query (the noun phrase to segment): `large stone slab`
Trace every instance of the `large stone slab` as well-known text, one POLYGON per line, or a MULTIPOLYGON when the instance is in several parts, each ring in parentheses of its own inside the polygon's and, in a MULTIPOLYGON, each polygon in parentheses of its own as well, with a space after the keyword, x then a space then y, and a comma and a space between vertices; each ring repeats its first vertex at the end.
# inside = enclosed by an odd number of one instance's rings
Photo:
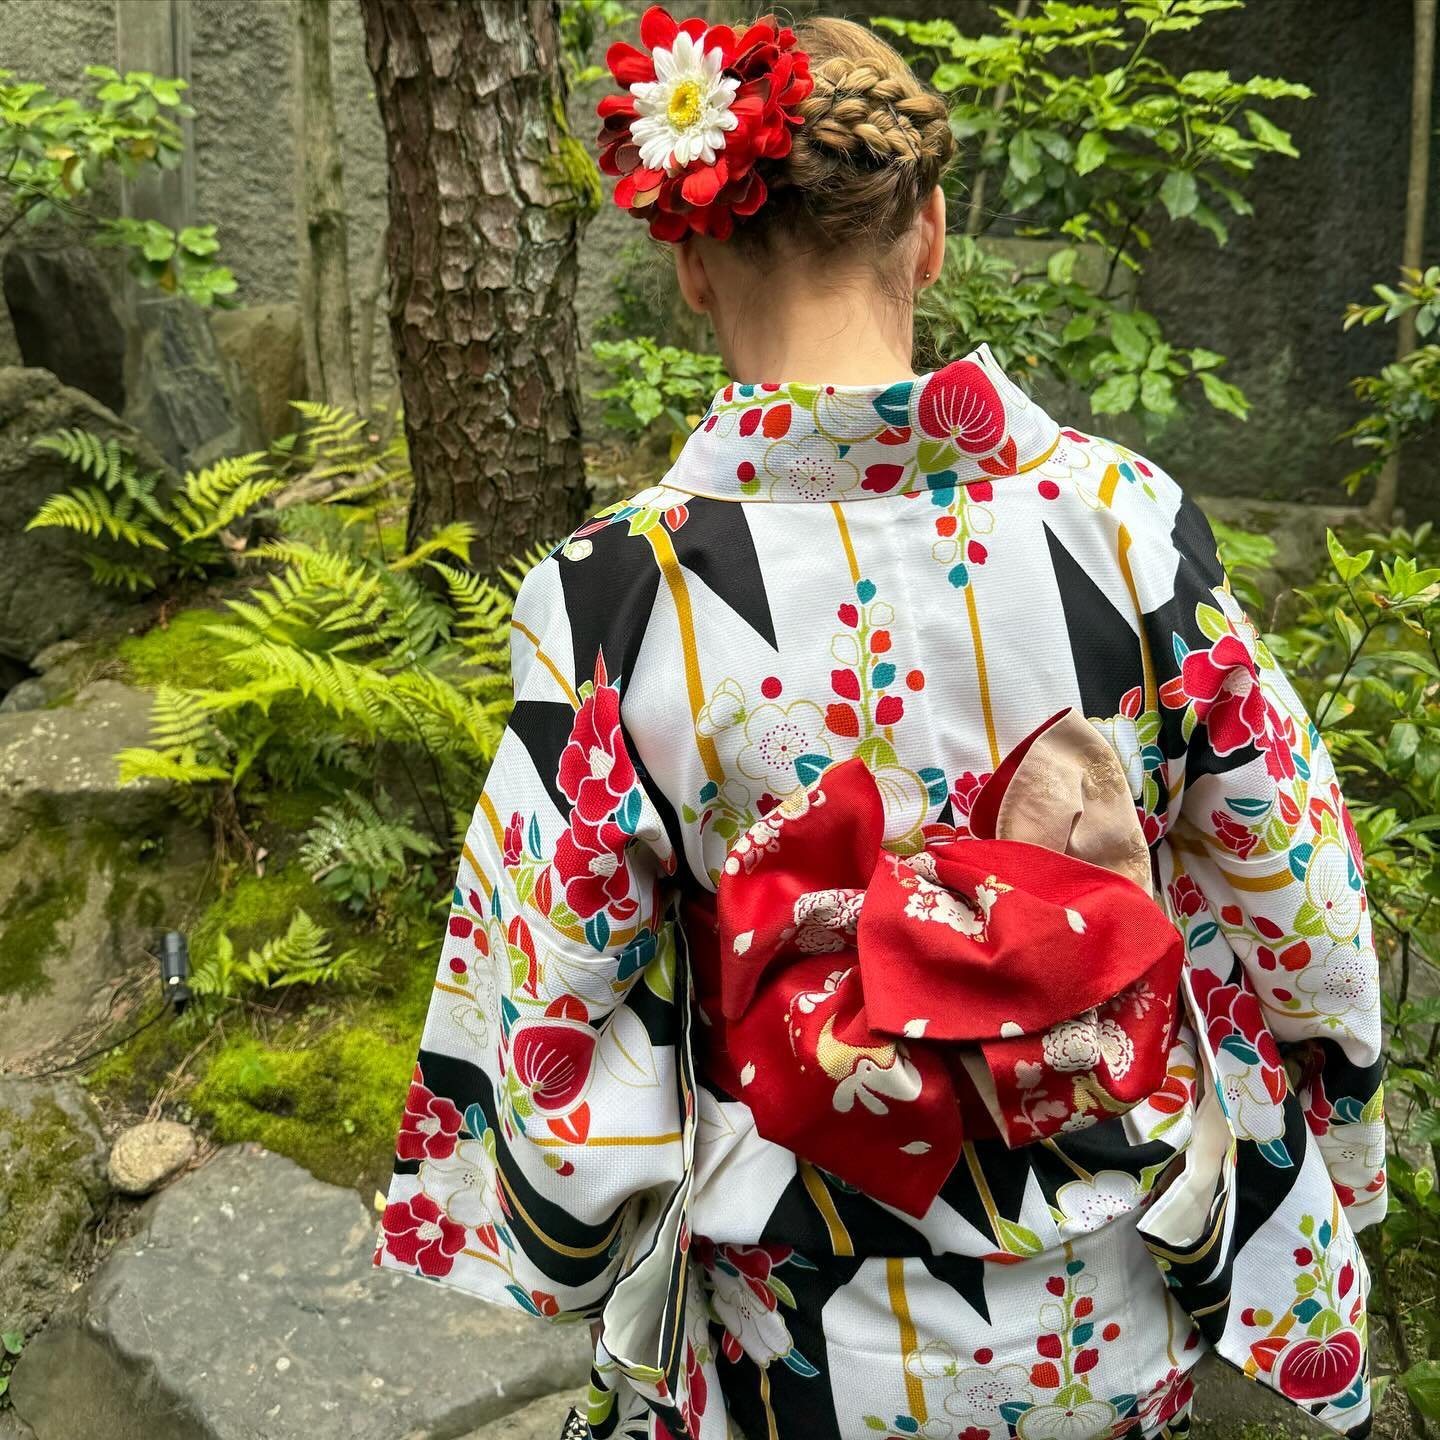
POLYGON ((117 1247, 68 1313, 58 1317, 22 1354, 10 1387, 16 1411, 41 1440, 103 1435, 106 1440, 450 1440, 556 1391, 578 1392, 589 1370, 584 1327, 551 1327, 478 1302, 433 1283, 371 1268, 376 1219, 353 1192, 318 1182, 294 1163, 255 1147, 237 1145, 152 1200, 143 1232, 117 1247))
POLYGON ((118 828, 144 826, 166 812, 169 786, 149 779, 121 787, 116 753, 121 749, 144 746, 149 742, 150 693, 103 678, 85 686, 68 707, 0 715, 0 849, 16 841, 37 823, 77 826, 97 820, 118 828))
POLYGON ((221 351, 234 366, 254 405, 259 444, 268 444, 299 429, 300 418, 289 402, 307 398, 302 322, 298 304, 276 303, 216 311, 209 320, 221 351))
POLYGON ((30 1334, 68 1290, 68 1266, 79 1249, 107 1193, 104 1169, 107 1149, 94 1106, 81 1087, 72 1080, 19 1080, 0 1077, 0 1324, 30 1334))

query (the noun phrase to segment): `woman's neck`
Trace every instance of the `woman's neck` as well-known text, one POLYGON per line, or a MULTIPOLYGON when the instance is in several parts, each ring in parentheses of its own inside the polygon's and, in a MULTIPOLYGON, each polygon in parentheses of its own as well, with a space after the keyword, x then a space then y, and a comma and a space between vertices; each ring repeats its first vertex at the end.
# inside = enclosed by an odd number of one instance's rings
POLYGON ((912 377, 913 307, 899 304, 873 287, 826 289, 762 285, 738 300, 731 313, 714 315, 717 338, 733 379, 743 383, 787 382, 861 386, 878 385, 912 377))

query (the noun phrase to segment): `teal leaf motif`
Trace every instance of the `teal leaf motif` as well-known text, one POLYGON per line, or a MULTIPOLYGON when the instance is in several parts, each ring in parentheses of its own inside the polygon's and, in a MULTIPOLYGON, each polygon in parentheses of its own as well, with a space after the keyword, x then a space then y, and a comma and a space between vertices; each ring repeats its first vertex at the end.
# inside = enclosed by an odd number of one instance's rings
POLYGON ((483 1111, 478 1104, 473 1103, 466 1107, 464 1114, 464 1125, 466 1134, 475 1139, 481 1138, 489 1127, 483 1111))
POLYGON ((808 786, 814 783, 831 763, 831 756, 809 753, 797 757, 794 763, 797 775, 802 784, 808 786))
POLYGON ((585 922, 584 931, 587 941, 598 952, 604 952, 610 936, 610 928, 608 920, 602 911, 598 913, 585 922))
POLYGON ((878 414, 889 426, 908 426, 910 401, 914 383, 906 381, 895 384, 887 388, 873 403, 878 414))

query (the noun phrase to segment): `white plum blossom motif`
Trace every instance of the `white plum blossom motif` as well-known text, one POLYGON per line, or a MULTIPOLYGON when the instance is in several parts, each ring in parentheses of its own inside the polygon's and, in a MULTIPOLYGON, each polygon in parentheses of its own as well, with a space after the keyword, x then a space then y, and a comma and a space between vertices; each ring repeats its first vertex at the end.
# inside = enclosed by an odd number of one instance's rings
POLYGON ((1324 1015, 1338 1016, 1364 1014, 1374 1009, 1379 1001, 1373 975, 1373 964, 1367 952, 1348 942, 1335 945, 1322 963, 1308 965, 1294 976, 1295 987, 1308 997, 1315 1010, 1324 1015))
POLYGON ((725 135, 739 123, 731 108, 740 80, 723 75, 723 55, 718 45, 708 50, 683 30, 676 35, 670 48, 656 46, 652 53, 657 79, 653 82, 636 82, 629 87, 639 117, 631 124, 631 137, 639 149, 640 163, 649 169, 675 172, 697 159, 712 165, 725 145, 725 135))
POLYGON ((827 385, 817 388, 812 408, 817 430, 826 437, 844 444, 853 444, 873 438, 886 428, 874 406, 873 393, 863 387, 838 387, 827 385))
POLYGON ((1062 1234, 1068 1236, 1097 1231, 1113 1221, 1131 1213, 1140 1205, 1145 1193, 1137 1177, 1124 1172, 1107 1170, 1095 1174, 1089 1181, 1075 1180, 1060 1186, 1056 1196, 1057 1208, 1063 1213, 1062 1234))
POLYGON ((727 678, 718 684, 698 714, 695 724, 698 733, 709 738, 713 738, 732 728, 743 715, 746 707, 744 692, 734 678, 727 678))
POLYGON ((1269 1093, 1259 1066, 1250 1064, 1223 1046, 1215 1053, 1217 1086, 1223 1106, 1238 1138, 1251 1140, 1263 1144, 1280 1139, 1285 1131, 1283 1109, 1269 1093))
POLYGON ((904 914, 919 921, 940 923, 962 935, 984 942, 987 938, 992 911, 1000 896, 1012 889, 992 876, 977 886, 973 901, 934 883, 923 872, 935 875, 933 858, 921 852, 906 863, 914 874, 909 881, 902 880, 909 892, 904 914))
POLYGON ((795 762, 805 755, 830 755, 829 747, 824 737, 825 717, 819 706, 809 700, 797 700, 786 706, 770 703, 760 705, 745 718, 744 729, 746 744, 739 753, 737 764, 742 773, 752 779, 762 781, 770 792, 778 797, 788 796, 802 785, 795 762))
POLYGON ((498 1197, 498 1171, 491 1149, 483 1139, 466 1139, 460 1141, 449 1156, 439 1159, 427 1159, 421 1165, 419 1175, 421 1189, 456 1223, 473 1228, 504 1221, 498 1197))
POLYGON ((1030 1398, 1028 1370, 1017 1364, 967 1368, 954 1374, 952 1391, 944 1398, 944 1408, 949 1415, 961 1420, 981 1422, 992 1425, 1001 1423, 1000 1407, 1008 1403, 1022 1402, 1030 1398))
POLYGON ((838 444, 820 435, 810 435, 799 441, 776 440, 766 454, 766 469, 773 481, 771 499, 839 500, 844 498, 860 484, 860 472, 854 463, 840 455, 838 444))

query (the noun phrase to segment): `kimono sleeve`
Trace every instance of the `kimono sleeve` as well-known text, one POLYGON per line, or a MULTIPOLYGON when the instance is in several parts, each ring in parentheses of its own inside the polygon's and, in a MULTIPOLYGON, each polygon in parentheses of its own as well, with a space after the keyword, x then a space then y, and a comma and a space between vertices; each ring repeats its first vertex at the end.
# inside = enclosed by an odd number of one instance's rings
POLYGON ((550 1319, 598 1312, 633 1253, 647 1243, 648 1218, 682 1180, 672 944, 661 922, 672 850, 626 739, 619 711, 625 680, 601 639, 578 655, 557 556, 529 574, 516 602, 512 643, 515 706, 467 833, 413 1081, 407 1095, 376 1263, 438 1280, 550 1319))
POLYGON ((1273 1151, 1273 1164, 1286 1164, 1280 1114, 1287 1083, 1295 1092, 1354 1229, 1377 1222, 1385 1213, 1380 990, 1359 844, 1321 735, 1255 627, 1231 595, 1205 518, 1186 500, 1173 536, 1178 555, 1174 600, 1152 645, 1163 681, 1159 691, 1163 732, 1169 742, 1170 834, 1161 859, 1170 910, 1186 938, 1193 990, 1211 1037, 1227 1034, 1235 1058, 1222 1054, 1222 1082, 1238 1131, 1273 1151))

